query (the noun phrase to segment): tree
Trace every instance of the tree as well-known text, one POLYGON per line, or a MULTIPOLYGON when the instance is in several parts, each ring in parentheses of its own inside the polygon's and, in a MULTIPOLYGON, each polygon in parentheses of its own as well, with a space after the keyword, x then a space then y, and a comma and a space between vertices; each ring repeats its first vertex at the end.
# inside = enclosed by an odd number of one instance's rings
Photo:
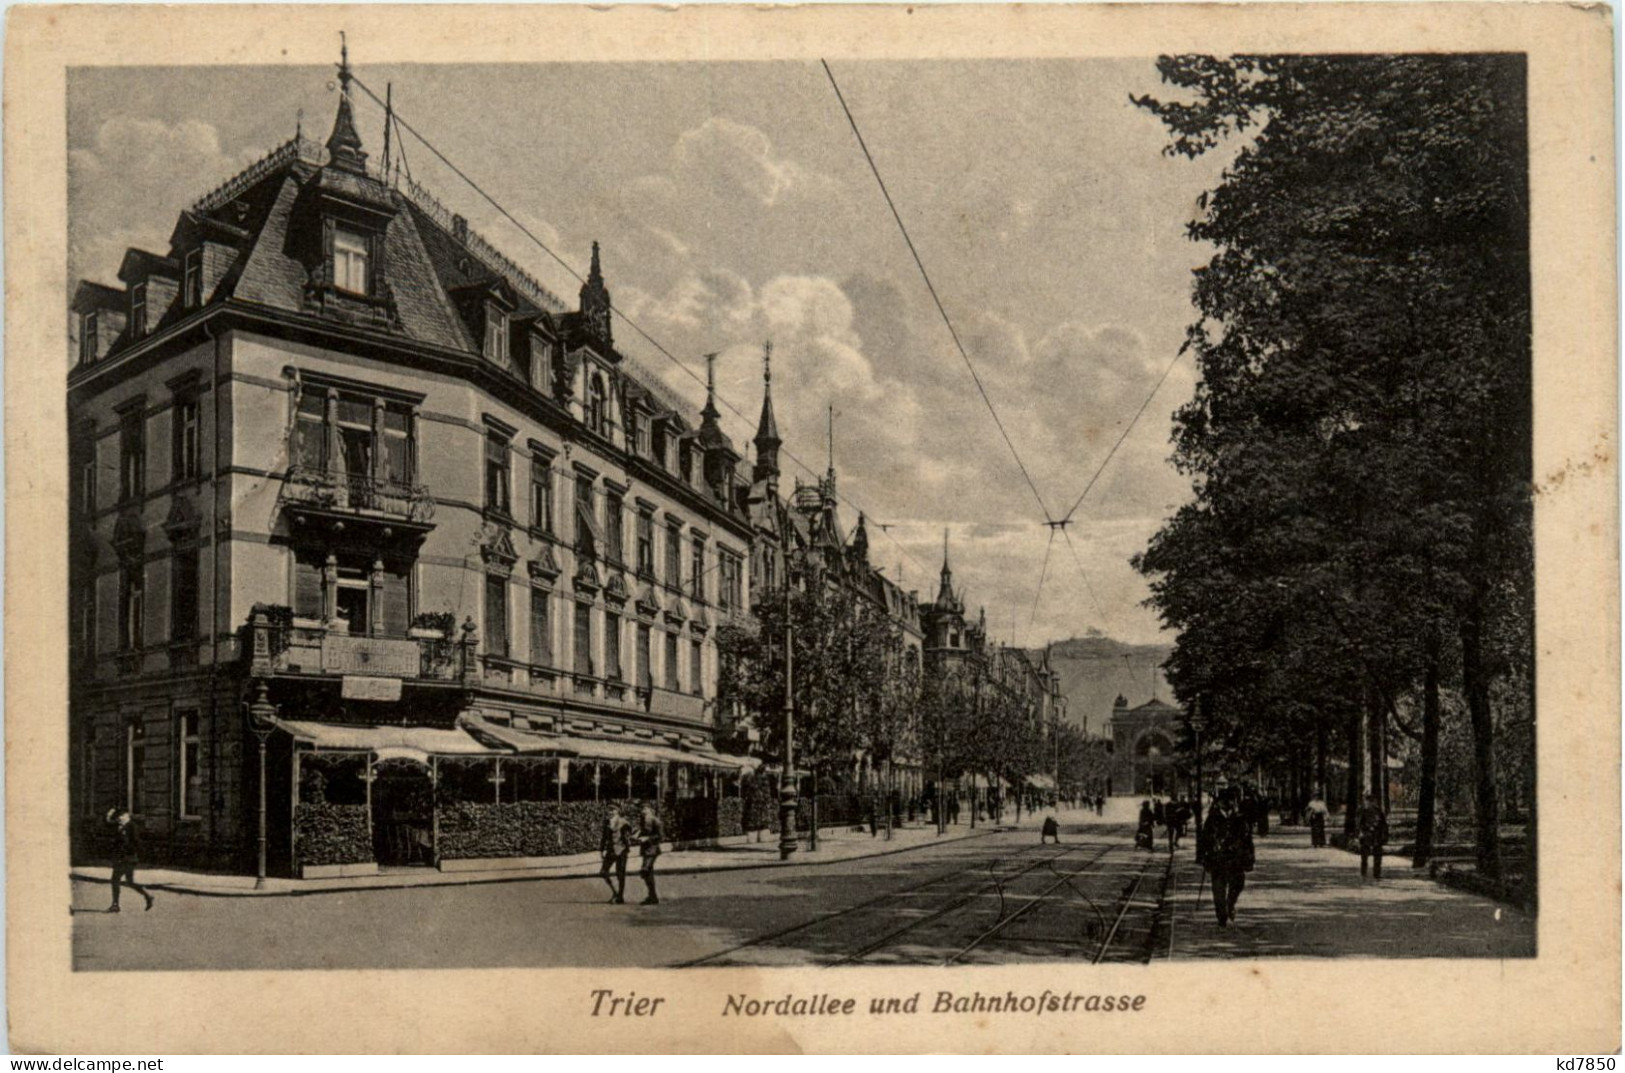
POLYGON ((1440 690, 1459 679, 1472 730, 1479 867, 1486 876, 1500 876, 1496 698, 1498 683, 1527 681, 1534 666, 1527 605, 1509 595, 1530 588, 1530 370, 1525 118, 1521 56, 1164 57, 1158 68, 1179 99, 1137 99, 1169 127, 1169 153, 1197 157, 1234 138, 1242 146, 1189 233, 1217 250, 1192 286, 1198 317, 1186 337, 1201 372, 1196 397, 1176 414, 1175 464, 1194 479, 1196 498, 1167 524, 1135 563, 1154 578, 1152 601, 1181 636, 1169 672, 1183 700, 1203 692, 1258 734, 1229 733, 1288 752, 1307 726, 1322 743, 1335 728, 1349 750, 1351 792, 1365 752, 1373 785, 1383 790, 1389 728, 1421 739, 1423 821, 1430 820, 1438 763, 1440 690), (1418 690, 1424 698, 1420 731, 1398 718, 1397 699, 1418 690), (1311 696, 1319 718, 1294 717, 1293 704, 1311 696))

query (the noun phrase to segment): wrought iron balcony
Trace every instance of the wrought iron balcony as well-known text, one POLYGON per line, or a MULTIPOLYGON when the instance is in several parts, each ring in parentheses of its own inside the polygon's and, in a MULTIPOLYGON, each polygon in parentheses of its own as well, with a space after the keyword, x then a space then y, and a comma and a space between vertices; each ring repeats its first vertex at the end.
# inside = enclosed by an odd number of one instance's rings
POLYGON ((385 516, 422 524, 430 522, 434 513, 434 499, 423 485, 395 480, 295 465, 287 473, 281 495, 283 503, 323 511, 385 516))
POLYGON ((472 681, 477 671, 477 642, 466 634, 459 639, 436 636, 400 637, 358 636, 322 625, 297 625, 277 620, 269 611, 257 609, 249 623, 248 651, 256 677, 275 673, 336 676, 356 676, 444 682, 472 681))

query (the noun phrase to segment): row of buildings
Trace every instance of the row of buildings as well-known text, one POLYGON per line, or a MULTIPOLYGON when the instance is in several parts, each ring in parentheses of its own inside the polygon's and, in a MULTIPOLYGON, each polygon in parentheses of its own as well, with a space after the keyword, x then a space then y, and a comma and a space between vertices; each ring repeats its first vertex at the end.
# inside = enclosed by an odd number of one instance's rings
MULTIPOLYGON (((987 631, 967 620, 945 560, 938 598, 926 604, 869 566, 864 519, 848 532, 838 509, 834 473, 782 493, 769 364, 751 460, 722 432, 713 389, 698 417, 614 344, 611 298, 597 248, 573 309, 520 269, 419 186, 383 181, 353 123, 347 66, 335 123, 324 147, 297 136, 181 212, 164 253, 130 249, 118 270, 119 288, 83 281, 71 297, 70 786, 76 856, 88 855, 107 809, 129 807, 161 860, 251 869, 257 849, 273 871, 320 874, 561 852, 580 841, 555 819, 557 842, 539 846, 481 830, 483 806, 555 807, 630 798, 681 804, 734 797, 759 768, 748 721, 717 711, 717 632, 786 578, 786 554, 838 558, 845 580, 888 611, 915 657, 930 667, 982 655, 987 631)), ((1055 677, 1033 666, 1034 694, 1054 697, 1055 677)))

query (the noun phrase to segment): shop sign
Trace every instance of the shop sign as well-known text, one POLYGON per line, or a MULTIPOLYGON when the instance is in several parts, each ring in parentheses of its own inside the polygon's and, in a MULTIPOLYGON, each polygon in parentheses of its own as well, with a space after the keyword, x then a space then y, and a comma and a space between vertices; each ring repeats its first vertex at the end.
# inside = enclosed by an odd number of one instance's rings
POLYGON ((376 701, 399 701, 402 694, 402 684, 401 679, 364 676, 347 675, 342 677, 341 694, 342 698, 346 699, 376 701))

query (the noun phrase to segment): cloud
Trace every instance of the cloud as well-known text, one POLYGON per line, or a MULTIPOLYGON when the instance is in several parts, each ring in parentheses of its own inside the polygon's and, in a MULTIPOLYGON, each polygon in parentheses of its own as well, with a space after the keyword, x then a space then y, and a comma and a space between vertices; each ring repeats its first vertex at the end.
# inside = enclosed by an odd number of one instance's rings
POLYGON ((135 244, 161 253, 167 252, 167 239, 176 217, 187 205, 252 162, 259 153, 225 150, 214 126, 191 119, 172 124, 153 119, 115 115, 97 126, 91 145, 70 149, 68 156, 69 238, 69 277, 113 281, 125 248, 135 244), (177 184, 176 176, 187 176, 186 184, 177 184))
POLYGON ((763 206, 773 206, 794 188, 826 181, 815 172, 776 153, 769 137, 758 128, 721 116, 711 116, 700 125, 681 134, 672 150, 672 170, 677 181, 686 188, 706 188, 719 195, 735 192, 742 193, 763 206))

